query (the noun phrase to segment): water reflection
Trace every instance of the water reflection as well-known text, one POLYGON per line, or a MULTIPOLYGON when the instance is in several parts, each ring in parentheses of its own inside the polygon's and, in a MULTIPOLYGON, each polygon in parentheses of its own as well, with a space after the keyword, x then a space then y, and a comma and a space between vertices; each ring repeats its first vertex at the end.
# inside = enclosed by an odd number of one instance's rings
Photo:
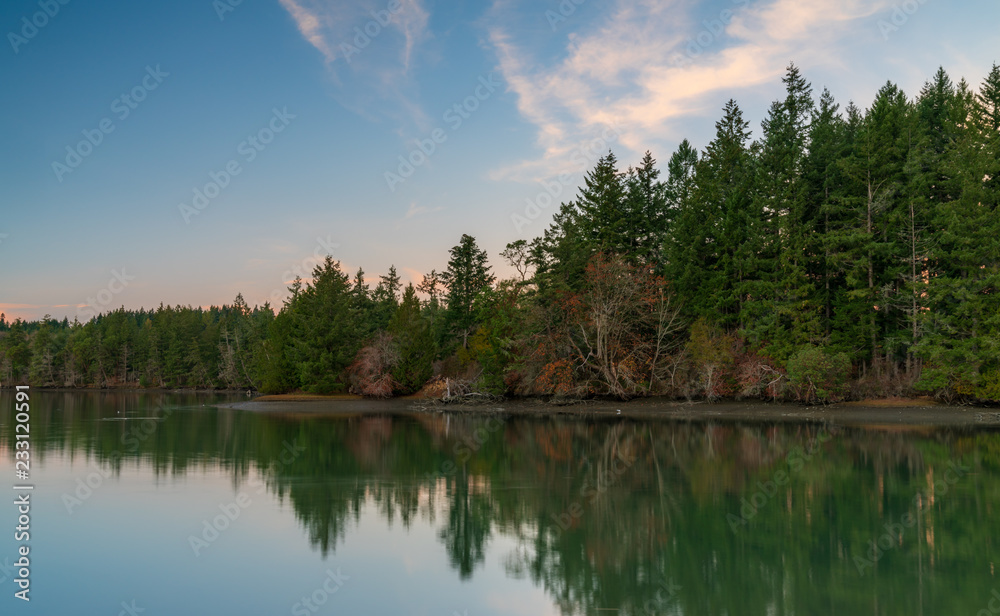
MULTIPOLYGON (((37 465, 55 459, 90 459, 113 477, 130 467, 151 468, 157 476, 194 476, 205 469, 224 469, 236 490, 259 474, 273 498, 289 502, 313 549, 331 556, 371 510, 389 525, 433 524, 456 576, 472 580, 488 559, 501 559, 508 577, 526 579, 543 589, 563 614, 594 614, 616 609, 618 614, 974 614, 987 605, 995 586, 997 512, 1000 508, 1000 435, 994 432, 963 430, 830 430, 820 425, 716 424, 469 414, 422 414, 373 416, 262 414, 215 408, 207 397, 150 394, 34 394, 32 441, 37 465), (953 468, 969 469, 951 483, 944 475, 953 468), (500 554, 492 547, 501 536, 505 546, 500 554)), ((4 410, 0 427, 0 449, 7 460, 13 441, 10 413, 4 410)))

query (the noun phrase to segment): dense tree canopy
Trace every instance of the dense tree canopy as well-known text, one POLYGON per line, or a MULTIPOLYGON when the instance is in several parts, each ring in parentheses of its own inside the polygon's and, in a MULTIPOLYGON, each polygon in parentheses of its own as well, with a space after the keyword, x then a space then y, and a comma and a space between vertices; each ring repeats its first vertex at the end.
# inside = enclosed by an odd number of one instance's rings
POLYGON ((540 238, 512 241, 500 255, 518 272, 514 279, 497 281, 486 254, 469 234, 448 252, 447 267, 406 288, 393 266, 371 290, 361 269, 352 279, 331 257, 315 268, 309 281, 296 280, 277 315, 270 306, 250 308, 240 295, 232 305, 202 309, 162 306, 153 311, 116 309, 84 323, 43 319, 34 323, 0 317, 0 377, 4 384, 28 382, 41 386, 250 388, 267 391, 356 391, 389 395, 414 391, 434 375, 491 393, 572 395, 777 396, 806 399, 930 393, 946 399, 1000 401, 1000 139, 1000 67, 994 66, 978 90, 940 69, 913 98, 888 81, 864 110, 852 102, 842 109, 828 90, 818 94, 794 64, 785 73, 783 95, 771 105, 757 139, 736 100, 725 104, 714 136, 701 153, 686 139, 668 159, 664 178, 649 151, 634 167, 622 169, 614 152, 607 152, 586 175, 575 199, 562 203, 540 238))

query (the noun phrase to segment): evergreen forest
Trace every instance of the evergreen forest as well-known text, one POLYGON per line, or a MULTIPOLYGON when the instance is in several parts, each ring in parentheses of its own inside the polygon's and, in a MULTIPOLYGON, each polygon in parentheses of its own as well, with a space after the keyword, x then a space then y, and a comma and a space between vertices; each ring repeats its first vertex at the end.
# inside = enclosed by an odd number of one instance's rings
POLYGON ((649 151, 636 166, 623 168, 610 150, 587 173, 573 200, 562 203, 538 238, 510 242, 498 256, 515 276, 499 280, 487 254, 469 234, 441 254, 443 267, 404 287, 394 267, 373 285, 363 271, 347 272, 330 256, 316 266, 310 279, 295 279, 282 306, 249 306, 240 295, 231 304, 206 309, 172 305, 104 312, 86 322, 0 320, 0 380, 4 386, 23 384, 44 387, 248 389, 263 392, 355 393, 376 397, 405 396, 444 379, 448 391, 496 396, 735 398, 782 399, 815 402, 927 394, 949 402, 1000 402, 1000 119, 1000 68, 995 64, 982 84, 955 83, 942 68, 912 97, 888 81, 867 108, 838 104, 828 90, 817 92, 793 64, 785 71, 783 96, 772 103, 756 137, 736 100, 726 103, 712 140, 701 151, 684 139, 662 168, 649 151))

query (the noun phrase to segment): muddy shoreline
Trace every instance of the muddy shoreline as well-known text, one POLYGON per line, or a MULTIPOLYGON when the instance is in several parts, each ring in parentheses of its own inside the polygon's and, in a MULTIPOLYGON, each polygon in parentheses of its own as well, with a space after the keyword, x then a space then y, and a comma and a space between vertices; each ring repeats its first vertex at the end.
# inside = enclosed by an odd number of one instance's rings
POLYGON ((387 400, 374 400, 344 396, 324 399, 258 399, 221 405, 228 408, 263 413, 356 415, 430 413, 453 413, 530 415, 540 417, 574 416, 584 418, 632 418, 636 419, 705 422, 823 423, 847 427, 854 426, 893 429, 916 429, 924 427, 965 427, 1000 428, 1000 409, 939 405, 927 400, 854 402, 822 406, 805 406, 787 403, 745 402, 726 401, 713 403, 643 399, 626 402, 606 401, 589 401, 568 405, 557 405, 541 400, 514 400, 485 404, 445 404, 425 399, 408 398, 387 400))

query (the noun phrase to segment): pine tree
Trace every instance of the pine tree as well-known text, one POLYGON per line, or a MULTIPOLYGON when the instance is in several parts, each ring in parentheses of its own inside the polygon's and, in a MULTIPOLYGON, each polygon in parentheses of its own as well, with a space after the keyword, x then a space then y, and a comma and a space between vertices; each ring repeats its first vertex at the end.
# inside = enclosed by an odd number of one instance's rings
POLYGON ((447 287, 445 321, 446 332, 461 342, 463 348, 467 347, 468 337, 475 327, 475 316, 474 303, 477 296, 493 284, 495 277, 491 274, 486 252, 478 248, 475 238, 464 233, 459 244, 450 250, 451 257, 446 271, 441 274, 441 280, 447 287))
POLYGON ((810 86, 794 65, 790 65, 783 80, 786 87, 786 99, 773 103, 768 116, 763 123, 763 138, 758 148, 757 184, 753 212, 758 218, 750 221, 755 232, 750 239, 756 250, 758 280, 748 285, 741 319, 745 332, 753 343, 763 346, 767 355, 783 361, 801 347, 821 341, 821 310, 811 274, 816 256, 815 229, 820 206, 808 199, 808 185, 804 178, 810 123, 814 110, 810 86))
POLYGON ((343 390, 342 371, 350 364, 366 337, 367 329, 355 307, 356 297, 349 276, 341 271, 340 263, 327 256, 323 263, 314 267, 312 279, 301 292, 294 292, 286 309, 290 319, 286 350, 288 358, 296 373, 298 386, 314 393, 328 393, 343 390))
POLYGON ((639 166, 629 169, 624 179, 625 194, 619 236, 614 242, 616 245, 612 251, 621 254, 631 263, 648 265, 657 270, 662 264, 663 258, 662 252, 663 242, 670 225, 670 211, 667 205, 665 184, 659 180, 660 171, 656 167, 656 161, 647 150, 639 166))
POLYGON ((400 361, 393 371, 393 377, 400 387, 400 393, 406 395, 417 391, 425 384, 432 374, 436 350, 435 343, 430 324, 421 313, 420 301, 412 284, 408 284, 403 293, 403 297, 388 326, 388 330, 398 348, 400 361))
POLYGON ((687 316, 704 313, 706 301, 691 301, 699 296, 710 248, 707 240, 710 236, 709 223, 700 202, 694 198, 695 180, 695 171, 698 164, 698 153, 685 138, 668 161, 668 178, 665 184, 665 193, 670 223, 665 237, 663 250, 664 256, 663 272, 679 297, 684 298, 684 309, 687 316))
POLYGON ((906 373, 913 376, 919 371, 915 361, 914 348, 919 342, 927 289, 932 271, 940 271, 940 267, 931 262, 932 248, 929 238, 940 210, 946 209, 955 188, 946 171, 944 158, 954 142, 957 134, 956 111, 957 98, 954 86, 943 69, 939 69, 933 81, 925 84, 912 109, 912 118, 907 128, 907 160, 904 168, 906 185, 902 188, 902 206, 893 213, 890 225, 895 229, 899 247, 896 259, 888 264, 889 273, 896 281, 896 291, 889 304, 905 316, 895 328, 906 350, 906 373))
POLYGON ((846 238, 854 221, 844 202, 844 177, 838 162, 844 155, 847 148, 847 126, 831 93, 824 89, 810 123, 808 152, 804 161, 802 178, 805 185, 805 198, 816 213, 814 225, 816 233, 808 251, 815 257, 809 274, 817 281, 816 300, 821 308, 821 331, 827 345, 831 342, 833 311, 836 296, 845 290, 844 270, 847 244, 846 238))
POLYGON ((626 189, 623 175, 619 172, 615 155, 609 150, 608 154, 599 159, 594 169, 585 176, 584 183, 575 202, 576 208, 574 213, 576 226, 591 253, 602 252, 626 253, 635 240, 628 235, 636 230, 633 226, 634 220, 627 212, 626 189))
POLYGON ((907 154, 905 134, 909 105, 904 93, 891 82, 880 89, 872 106, 860 120, 850 153, 843 163, 845 171, 851 180, 848 195, 851 205, 861 211, 863 223, 855 239, 848 276, 851 288, 847 296, 853 304, 848 312, 858 316, 863 314, 869 342, 863 354, 873 359, 880 359, 890 336, 887 330, 889 309, 887 303, 895 281, 886 276, 887 264, 892 261, 897 241, 890 233, 888 224, 899 203, 899 194, 905 179, 903 172, 907 154))
POLYGON ((954 94, 953 130, 956 138, 945 147, 940 176, 947 178, 948 196, 936 209, 933 227, 936 232, 926 293, 927 309, 921 320, 923 331, 915 351, 925 363, 918 388, 946 397, 963 396, 994 400, 1000 399, 1000 321, 995 298, 1000 288, 1000 250, 997 243, 1000 232, 997 210, 1000 200, 997 180, 1000 174, 1000 70, 995 65, 978 94, 974 95, 963 82, 954 94))
POLYGON ((617 169, 617 159, 611 151, 598 160, 594 168, 586 174, 576 200, 562 203, 558 212, 553 215, 553 221, 540 238, 536 238, 532 243, 530 264, 536 268, 535 280, 543 303, 549 304, 559 292, 579 290, 584 283, 584 273, 589 260, 599 252, 627 252, 636 242, 628 235, 637 233, 637 216, 627 213, 625 178, 617 169))
POLYGON ((402 287, 401 280, 398 275, 395 266, 391 265, 388 274, 379 276, 379 282, 371 295, 373 303, 372 312, 366 325, 371 333, 386 329, 399 304, 399 292, 402 287))
POLYGON ((750 136, 749 123, 745 121, 741 110, 733 99, 724 106, 724 116, 716 125, 716 136, 706 149, 696 168, 693 198, 697 203, 696 208, 705 221, 705 249, 703 257, 693 274, 702 274, 695 296, 691 300, 697 316, 706 316, 723 327, 736 327, 739 323, 744 296, 759 271, 761 248, 759 244, 761 213, 757 211, 752 197, 754 184, 754 160, 748 145, 750 136))

